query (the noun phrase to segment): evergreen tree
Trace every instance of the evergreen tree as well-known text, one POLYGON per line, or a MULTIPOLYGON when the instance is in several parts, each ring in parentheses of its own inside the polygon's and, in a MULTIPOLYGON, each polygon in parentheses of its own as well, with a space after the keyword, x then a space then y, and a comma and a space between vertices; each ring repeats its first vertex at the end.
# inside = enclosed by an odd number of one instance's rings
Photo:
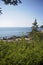
POLYGON ((43 28, 43 25, 41 25, 40 28, 43 28))
POLYGON ((35 20, 32 27, 32 31, 38 31, 37 19, 35 19, 35 20))

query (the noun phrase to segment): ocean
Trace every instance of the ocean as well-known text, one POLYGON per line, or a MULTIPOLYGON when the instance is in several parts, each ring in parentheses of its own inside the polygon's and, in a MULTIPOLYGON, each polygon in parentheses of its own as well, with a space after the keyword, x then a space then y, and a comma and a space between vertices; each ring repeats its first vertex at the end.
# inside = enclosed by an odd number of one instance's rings
POLYGON ((29 27, 2 27, 4 28, 0 28, 0 38, 6 37, 17 36, 28 35, 29 32, 31 32, 31 28, 29 27))

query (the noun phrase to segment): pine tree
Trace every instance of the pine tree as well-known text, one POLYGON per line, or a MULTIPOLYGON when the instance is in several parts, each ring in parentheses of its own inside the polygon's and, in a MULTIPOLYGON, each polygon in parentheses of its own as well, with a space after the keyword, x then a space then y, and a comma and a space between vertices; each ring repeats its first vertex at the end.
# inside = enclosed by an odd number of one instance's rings
POLYGON ((35 20, 32 27, 32 31, 38 31, 37 19, 35 19, 35 20))

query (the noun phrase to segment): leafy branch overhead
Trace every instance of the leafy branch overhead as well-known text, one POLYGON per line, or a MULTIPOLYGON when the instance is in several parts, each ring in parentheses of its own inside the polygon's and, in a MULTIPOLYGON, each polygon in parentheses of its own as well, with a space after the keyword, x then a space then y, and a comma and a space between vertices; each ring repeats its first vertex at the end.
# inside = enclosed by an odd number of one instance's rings
POLYGON ((0 14, 2 14, 2 9, 0 7, 0 14))
POLYGON ((2 0, 7 6, 7 4, 14 5, 18 5, 18 3, 21 3, 21 0, 2 0))
MULTIPOLYGON (((0 0, 4 2, 4 4, 9 5, 7 4, 13 5, 15 5, 13 6, 20 4, 18 3, 22 3, 21 0, 0 0)), ((0 14, 2 14, 2 11, 0 6, 0 14)))

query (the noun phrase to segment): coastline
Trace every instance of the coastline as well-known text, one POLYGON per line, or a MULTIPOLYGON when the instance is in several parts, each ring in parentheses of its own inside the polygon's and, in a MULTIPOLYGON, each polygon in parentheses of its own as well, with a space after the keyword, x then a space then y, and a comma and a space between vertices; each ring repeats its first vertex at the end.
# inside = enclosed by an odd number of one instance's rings
POLYGON ((3 39, 0 39, 0 40, 5 41, 11 42, 12 41, 21 41, 23 37, 25 39, 23 40, 30 41, 32 39, 28 36, 30 35, 25 35, 23 36, 13 36, 6 38, 8 37, 3 37, 3 39))

